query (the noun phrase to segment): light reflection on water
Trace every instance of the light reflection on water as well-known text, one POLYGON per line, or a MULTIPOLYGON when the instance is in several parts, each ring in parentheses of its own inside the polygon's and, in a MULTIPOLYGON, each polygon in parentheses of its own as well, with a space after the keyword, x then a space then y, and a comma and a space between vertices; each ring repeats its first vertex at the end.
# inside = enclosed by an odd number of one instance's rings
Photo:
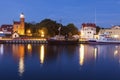
POLYGON ((22 76, 22 75, 24 72, 24 58, 22 56, 19 61, 19 67, 18 71, 20 76, 22 76))
POLYGON ((40 63, 43 64, 44 62, 44 58, 45 52, 44 49, 45 51, 44 47, 45 49, 44 45, 41 45, 40 48, 40 63))
POLYGON ((98 48, 94 48, 94 57, 96 61, 97 56, 98 52, 97 54, 98 48))
POLYGON ((13 49, 13 55, 17 60, 18 58, 19 62, 18 67, 19 65, 18 70, 19 74, 21 77, 24 72, 25 71, 24 66, 24 62, 25 50, 25 46, 23 45, 18 45, 20 46, 16 45, 13 44, 12 51, 13 49))
POLYGON ((80 59, 79 64, 82 66, 84 63, 84 53, 85 55, 84 50, 85 52, 84 45, 82 43, 80 46, 80 54, 79 52, 80 59))
POLYGON ((3 55, 4 53, 4 47, 2 43, 0 46, 0 55, 3 55))
POLYGON ((33 45, 29 44, 27 46, 28 54, 29 52, 31 56, 32 50, 32 46, 33 45))
MULTIPOLYGON (((22 77, 23 76, 27 79, 32 80, 31 77, 37 77, 40 79, 44 79, 44 76, 55 75, 54 77, 57 76, 56 78, 61 78, 60 76, 64 74, 67 76, 63 76, 66 77, 70 74, 73 76, 69 76, 70 78, 74 77, 75 80, 77 78, 87 80, 85 76, 85 74, 88 78, 89 76, 90 75, 94 76, 89 78, 89 79, 96 80, 94 77, 98 79, 100 74, 101 74, 101 80, 103 80, 102 76, 103 77, 107 78, 105 79, 111 79, 106 76, 111 76, 109 75, 105 76, 104 73, 106 74, 110 74, 114 76, 116 75, 114 74, 120 74, 120 51, 120 45, 89 45, 85 44, 75 45, 52 45, 34 44, 24 44, 26 45, 20 44, 12 44, 10 45, 0 44, 0 54, 5 57, 1 59, 0 58, 0 71, 1 69, 0 75, 2 74, 2 70, 4 73, 6 69, 2 68, 1 66, 9 66, 7 65, 3 64, 6 59, 8 59, 9 62, 7 63, 13 63, 13 65, 9 65, 12 66, 8 68, 10 68, 11 75, 12 73, 12 71, 16 71, 16 68, 14 68, 17 64, 17 71, 19 74, 18 76, 22 77), (116 69, 116 72, 112 71, 113 68, 116 69), (32 76, 27 76, 25 75, 30 75, 28 74, 32 74, 32 76), (82 67, 82 70, 79 70, 80 67, 82 67), (42 63, 42 68, 40 68, 40 66, 42 63), (15 65, 14 63, 15 60, 15 65), (11 56, 12 54, 12 58, 11 56), (93 75, 92 74, 93 71, 93 75)), ((118 77, 117 75, 116 77, 120 79, 119 75, 118 77)), ((47 77, 50 78, 52 77, 47 77)), ((1 76, 0 78, 1 80, 1 76)), ((24 78, 22 79, 24 80, 24 78)))

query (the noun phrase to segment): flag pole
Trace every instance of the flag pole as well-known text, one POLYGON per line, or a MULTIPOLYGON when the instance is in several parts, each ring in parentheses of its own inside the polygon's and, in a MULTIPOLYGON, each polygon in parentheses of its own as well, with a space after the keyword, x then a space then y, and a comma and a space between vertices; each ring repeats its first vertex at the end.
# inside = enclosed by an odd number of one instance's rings
POLYGON ((59 36, 60 36, 61 26, 61 19, 60 21, 60 27, 58 28, 59 32, 59 36))

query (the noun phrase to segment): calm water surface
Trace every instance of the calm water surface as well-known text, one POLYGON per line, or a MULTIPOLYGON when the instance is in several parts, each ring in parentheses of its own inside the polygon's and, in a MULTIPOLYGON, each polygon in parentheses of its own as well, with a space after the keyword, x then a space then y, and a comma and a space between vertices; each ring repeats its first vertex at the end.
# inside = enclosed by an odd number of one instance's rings
POLYGON ((120 80, 120 45, 87 45, 83 44, 77 45, 51 45, 31 44, 24 44, 26 45, 20 44, 0 44, 0 80, 120 80))

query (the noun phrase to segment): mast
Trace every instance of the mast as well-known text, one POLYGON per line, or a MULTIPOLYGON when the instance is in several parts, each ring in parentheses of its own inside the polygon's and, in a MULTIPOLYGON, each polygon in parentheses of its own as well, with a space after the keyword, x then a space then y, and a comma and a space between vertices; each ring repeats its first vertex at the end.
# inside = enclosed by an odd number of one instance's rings
POLYGON ((60 19, 60 27, 58 28, 59 34, 60 37, 61 25, 62 19, 61 21, 60 19))
POLYGON ((95 25, 96 23, 96 7, 95 9, 95 25))

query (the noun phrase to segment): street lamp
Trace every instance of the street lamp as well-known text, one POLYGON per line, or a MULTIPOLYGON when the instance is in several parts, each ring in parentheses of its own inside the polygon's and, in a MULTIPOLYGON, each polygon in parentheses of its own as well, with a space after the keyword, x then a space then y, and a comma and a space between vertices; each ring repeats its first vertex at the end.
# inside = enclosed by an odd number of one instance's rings
POLYGON ((41 37, 44 37, 45 36, 43 31, 41 31, 41 37))
POLYGON ((31 29, 28 29, 27 31, 27 35, 30 36, 32 36, 31 31, 31 29))

